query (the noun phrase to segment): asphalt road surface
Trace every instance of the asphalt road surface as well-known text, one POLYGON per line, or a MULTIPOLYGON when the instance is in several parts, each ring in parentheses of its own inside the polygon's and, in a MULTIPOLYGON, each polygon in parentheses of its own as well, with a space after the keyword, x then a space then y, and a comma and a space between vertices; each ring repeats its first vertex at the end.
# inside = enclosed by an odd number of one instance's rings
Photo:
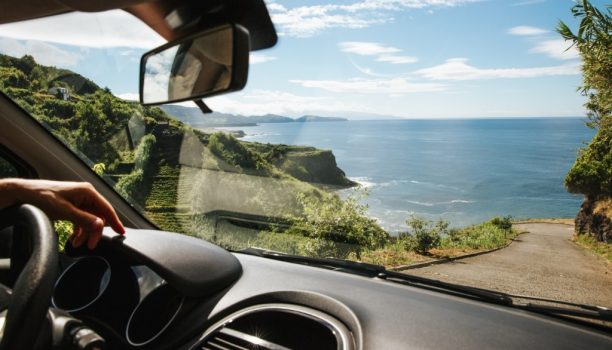
POLYGON ((570 239, 573 233, 573 226, 557 224, 532 223, 515 225, 516 230, 529 232, 521 235, 508 247, 495 252, 442 264, 404 271, 406 273, 460 284, 473 286, 515 294, 534 296, 566 301, 612 307, 612 268, 602 259, 574 244, 570 239))

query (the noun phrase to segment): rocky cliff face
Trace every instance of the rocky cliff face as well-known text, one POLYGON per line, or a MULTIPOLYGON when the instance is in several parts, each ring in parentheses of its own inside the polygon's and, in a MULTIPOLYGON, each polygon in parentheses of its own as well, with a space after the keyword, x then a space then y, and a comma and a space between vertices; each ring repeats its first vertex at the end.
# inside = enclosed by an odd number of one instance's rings
POLYGON ((592 234, 597 240, 605 242, 612 242, 612 198, 606 197, 604 198, 586 198, 579 211, 575 220, 575 230, 576 234, 592 234))
POLYGON ((327 150, 313 150, 311 151, 299 151, 295 152, 289 151, 283 158, 278 160, 275 165, 292 176, 302 181, 308 182, 315 185, 320 185, 339 188, 355 187, 356 183, 347 178, 344 172, 337 165, 335 157, 331 151, 327 150))

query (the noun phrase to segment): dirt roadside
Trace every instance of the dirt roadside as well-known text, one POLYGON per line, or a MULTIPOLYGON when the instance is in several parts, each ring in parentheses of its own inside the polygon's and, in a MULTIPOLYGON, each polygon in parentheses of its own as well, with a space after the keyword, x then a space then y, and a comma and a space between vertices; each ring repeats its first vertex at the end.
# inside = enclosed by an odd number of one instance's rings
POLYGON ((529 232, 520 236, 507 248, 487 254, 436 265, 404 271, 405 273, 510 293, 542 297, 579 303, 584 303, 612 307, 612 269, 604 260, 574 244, 570 239, 573 233, 573 227, 568 225, 543 223, 514 224, 517 230, 529 232))

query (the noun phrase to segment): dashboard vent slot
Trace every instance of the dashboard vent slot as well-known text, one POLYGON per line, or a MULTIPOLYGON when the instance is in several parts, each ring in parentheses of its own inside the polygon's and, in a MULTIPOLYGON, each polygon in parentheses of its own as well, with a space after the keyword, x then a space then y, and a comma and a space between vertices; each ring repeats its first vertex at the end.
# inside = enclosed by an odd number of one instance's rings
POLYGON ((332 317, 316 310, 300 306, 287 304, 267 304, 250 307, 237 312, 218 322, 208 330, 190 350, 297 350, 301 349, 338 350, 352 350, 354 346, 352 335, 343 323, 332 317))
POLYGON ((267 341, 261 338, 228 328, 223 328, 209 337, 208 341, 199 347, 203 350, 249 350, 253 349, 264 350, 290 350, 289 348, 273 343, 267 341))

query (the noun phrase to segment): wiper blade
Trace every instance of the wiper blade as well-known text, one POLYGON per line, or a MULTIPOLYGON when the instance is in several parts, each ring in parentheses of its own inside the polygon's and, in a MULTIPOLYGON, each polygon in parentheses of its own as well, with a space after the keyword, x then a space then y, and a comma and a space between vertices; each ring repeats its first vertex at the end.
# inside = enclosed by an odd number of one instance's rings
POLYGON ((512 298, 508 297, 506 294, 482 289, 454 284, 400 273, 386 270, 384 266, 372 264, 339 259, 331 258, 320 258, 297 256, 264 249, 251 247, 237 252, 279 260, 297 263, 357 274, 369 277, 376 277, 413 286, 422 287, 469 296, 473 298, 498 304, 508 305, 512 305, 512 298))
POLYGON ((432 287, 437 290, 446 290, 489 301, 499 304, 514 307, 544 314, 560 316, 570 316, 594 319, 605 321, 612 321, 612 309, 600 306, 574 303, 530 296, 516 295, 508 293, 498 292, 479 288, 453 284, 450 283, 392 271, 388 271, 388 279, 398 279, 409 285, 432 287), (543 304, 529 303, 520 303, 520 299, 544 302, 563 306, 556 306, 543 304))
POLYGON ((518 295, 461 285, 393 271, 386 270, 384 266, 333 258, 320 258, 299 256, 258 248, 252 247, 235 252, 256 256, 345 272, 362 275, 368 277, 375 277, 411 286, 468 297, 479 300, 545 314, 561 316, 573 316, 608 321, 612 321, 612 309, 594 305, 580 304, 536 297, 518 295), (553 303, 563 307, 542 304, 526 303, 519 303, 520 299, 553 303))
POLYGON ((387 279, 412 286, 423 287, 431 290, 451 292, 454 294, 459 294, 481 300, 503 305, 513 305, 513 299, 509 294, 479 288, 455 284, 407 274, 393 271, 386 271, 387 279))
POLYGON ((514 306, 531 311, 555 315, 561 315, 581 317, 607 321, 612 321, 612 309, 601 306, 575 303, 544 298, 520 295, 507 294, 515 300, 514 306), (517 303, 519 299, 539 301, 564 306, 555 306, 543 304, 528 303, 517 303), (566 307, 568 306, 573 308, 566 307))
POLYGON ((245 249, 236 251, 236 252, 273 259, 307 265, 339 271, 348 272, 370 277, 383 277, 386 272, 384 266, 372 264, 332 258, 318 258, 292 255, 274 251, 252 247, 245 249))

